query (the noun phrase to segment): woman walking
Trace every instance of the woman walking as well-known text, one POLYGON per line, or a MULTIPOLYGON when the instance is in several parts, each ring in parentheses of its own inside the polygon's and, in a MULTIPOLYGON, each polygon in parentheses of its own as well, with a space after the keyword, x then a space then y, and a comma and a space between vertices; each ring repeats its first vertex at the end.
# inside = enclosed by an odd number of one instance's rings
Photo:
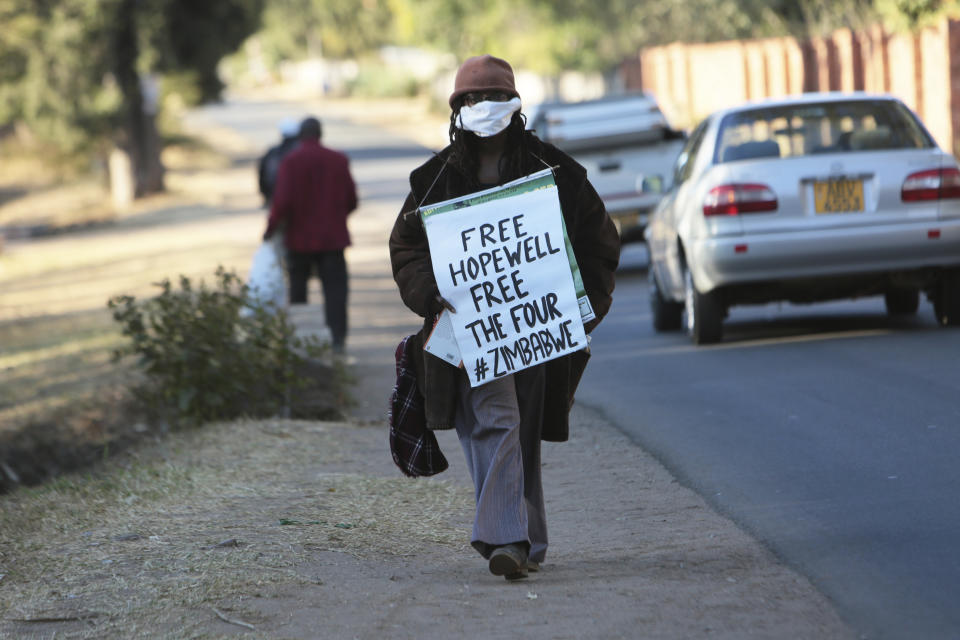
POLYGON ((417 335, 413 359, 429 429, 456 429, 475 487, 476 511, 470 543, 488 561, 491 573, 513 580, 538 570, 545 557, 548 543, 541 474, 540 440, 563 442, 568 439, 568 416, 573 396, 590 353, 578 351, 472 388, 465 372, 421 350, 423 342, 443 308, 456 312, 440 295, 434 275, 425 231, 416 212, 419 207, 500 185, 547 168, 553 168, 566 229, 596 318, 584 325, 588 334, 609 311, 619 253, 619 236, 600 199, 588 181, 585 169, 564 153, 525 130, 525 121, 511 66, 502 59, 487 55, 467 59, 459 68, 451 96, 450 145, 411 173, 409 194, 396 221, 389 242, 394 277, 406 306, 425 319, 423 330, 417 335))

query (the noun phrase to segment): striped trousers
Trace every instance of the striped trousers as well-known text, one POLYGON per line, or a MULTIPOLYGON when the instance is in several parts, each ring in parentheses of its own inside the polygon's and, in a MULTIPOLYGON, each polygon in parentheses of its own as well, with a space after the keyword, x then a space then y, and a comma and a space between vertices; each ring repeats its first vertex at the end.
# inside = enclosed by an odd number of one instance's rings
POLYGON ((459 398, 455 420, 456 429, 475 488, 476 508, 471 543, 486 559, 496 546, 512 543, 527 545, 530 561, 543 562, 547 547, 547 531, 541 477, 540 445, 544 394, 544 371, 542 365, 471 388, 466 375, 460 374, 459 398))

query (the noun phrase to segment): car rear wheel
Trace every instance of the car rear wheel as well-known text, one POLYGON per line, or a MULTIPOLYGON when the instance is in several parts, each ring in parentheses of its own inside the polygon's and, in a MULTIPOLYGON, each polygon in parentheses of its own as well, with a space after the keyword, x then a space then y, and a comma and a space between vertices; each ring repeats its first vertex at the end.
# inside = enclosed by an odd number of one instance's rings
POLYGON ((696 290, 689 269, 685 273, 685 292, 684 319, 687 332, 695 344, 707 344, 719 342, 722 338, 722 324, 724 316, 724 309, 720 298, 719 291, 715 290, 705 294, 696 290))
POLYGON ((886 308, 888 315, 911 315, 916 313, 919 307, 920 295, 918 289, 902 288, 894 288, 886 290, 884 298, 886 308))
POLYGON ((680 303, 666 300, 661 291, 651 268, 649 277, 650 305, 653 318, 653 326, 656 331, 675 331, 682 329, 682 313, 685 306, 680 303))
POLYGON ((940 281, 934 300, 934 311, 940 326, 960 326, 960 270, 951 270, 944 273, 940 281))

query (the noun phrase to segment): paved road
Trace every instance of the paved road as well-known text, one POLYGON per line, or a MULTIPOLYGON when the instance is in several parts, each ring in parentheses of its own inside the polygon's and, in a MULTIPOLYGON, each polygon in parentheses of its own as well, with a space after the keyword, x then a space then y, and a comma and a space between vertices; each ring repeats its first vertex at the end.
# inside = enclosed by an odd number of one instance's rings
POLYGON ((733 309, 723 345, 696 348, 681 334, 654 334, 650 324, 644 253, 634 248, 620 277, 613 311, 595 335, 593 361, 579 395, 580 401, 598 408, 711 503, 760 538, 831 598, 847 621, 869 638, 960 638, 960 464, 960 331, 937 328, 928 303, 914 320, 887 320, 880 299, 801 307, 787 305, 733 309))

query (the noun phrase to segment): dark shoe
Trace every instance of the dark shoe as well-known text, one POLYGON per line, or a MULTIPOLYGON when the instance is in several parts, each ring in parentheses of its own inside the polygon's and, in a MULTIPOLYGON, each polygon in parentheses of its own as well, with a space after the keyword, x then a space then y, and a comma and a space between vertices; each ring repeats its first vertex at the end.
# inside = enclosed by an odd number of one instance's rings
POLYGON ((489 560, 489 567, 491 574, 499 576, 503 576, 508 580, 515 580, 527 577, 527 572, 526 565, 527 561, 525 551, 518 545, 510 544, 496 548, 492 553, 489 560))

